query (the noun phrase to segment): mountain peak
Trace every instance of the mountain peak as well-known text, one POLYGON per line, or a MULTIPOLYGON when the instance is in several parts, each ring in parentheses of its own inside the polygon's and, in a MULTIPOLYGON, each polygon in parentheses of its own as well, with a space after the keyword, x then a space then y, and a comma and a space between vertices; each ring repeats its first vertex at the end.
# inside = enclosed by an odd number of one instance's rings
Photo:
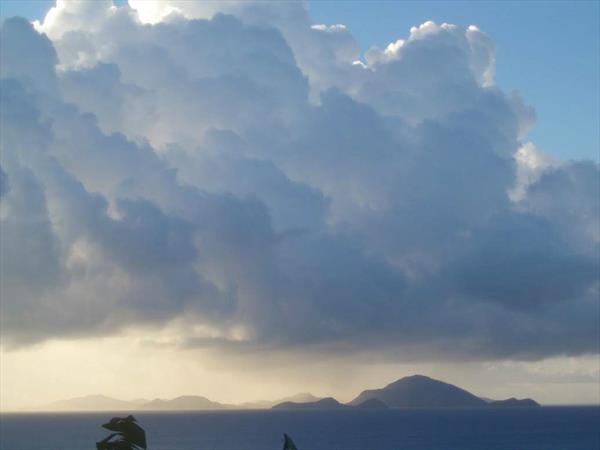
POLYGON ((183 395, 169 400, 155 399, 142 406, 142 409, 175 410, 206 410, 223 409, 227 407, 227 406, 217 402, 214 402, 202 396, 188 395, 183 395))
POLYGON ((129 402, 116 399, 103 395, 97 394, 88 395, 54 402, 42 409, 48 410, 65 411, 84 411, 129 410, 134 409, 131 403, 129 402))
POLYGON ((349 404, 357 405, 371 399, 377 399, 391 407, 468 407, 485 406, 486 402, 467 391, 458 387, 424 375, 417 374, 405 377, 389 384, 384 388, 364 391, 349 404))
POLYGON ((420 374, 416 374, 414 375, 406 376, 399 379, 393 382, 388 384, 388 386, 403 382, 422 382, 435 381, 439 381, 428 376, 420 374))

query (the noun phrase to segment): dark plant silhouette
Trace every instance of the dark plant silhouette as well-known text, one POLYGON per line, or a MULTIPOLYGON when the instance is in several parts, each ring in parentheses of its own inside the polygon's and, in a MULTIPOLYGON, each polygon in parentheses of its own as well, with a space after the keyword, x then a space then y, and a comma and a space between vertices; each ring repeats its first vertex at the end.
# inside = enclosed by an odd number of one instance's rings
POLYGON ((284 435, 284 443, 283 450, 298 450, 296 446, 289 435, 285 434, 284 435))
POLYGON ((102 425, 102 427, 114 432, 104 439, 96 443, 97 450, 135 450, 146 449, 146 439, 144 430, 136 423, 136 419, 131 415, 124 418, 114 417, 108 422, 102 425))

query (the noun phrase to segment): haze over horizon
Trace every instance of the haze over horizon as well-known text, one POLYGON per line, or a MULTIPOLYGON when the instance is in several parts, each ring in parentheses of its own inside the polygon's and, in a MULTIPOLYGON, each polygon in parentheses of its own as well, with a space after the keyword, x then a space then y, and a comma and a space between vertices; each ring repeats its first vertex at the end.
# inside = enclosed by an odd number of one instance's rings
POLYGON ((365 389, 356 394, 350 401, 340 401, 330 396, 317 397, 309 393, 302 393, 282 398, 249 402, 221 403, 202 396, 192 395, 184 395, 169 399, 154 398, 118 399, 101 395, 91 395, 61 400, 32 408, 27 412, 47 412, 60 411, 64 412, 101 411, 184 411, 279 409, 277 410, 301 409, 310 410, 321 409, 348 409, 356 408, 364 410, 399 408, 423 408, 432 407, 453 408, 476 407, 510 407, 529 408, 541 406, 532 398, 519 399, 512 397, 505 399, 492 399, 488 397, 478 396, 458 386, 420 374, 415 374, 397 380, 375 389, 365 389))
POLYGON ((39 21, 4 17, 1 30, 0 247, 0 410, 18 410, 67 398, 96 394, 125 399, 200 395, 223 404, 267 400, 305 392, 347 401, 364 389, 382 386, 406 375, 422 373, 490 398, 531 397, 544 404, 600 404, 600 168, 598 160, 556 156, 581 154, 577 150, 548 153, 531 137, 537 114, 525 91, 505 92, 497 85, 495 39, 475 23, 423 22, 401 31, 389 45, 364 49, 345 24, 315 22, 305 2, 188 2, 176 0, 131 0, 127 3, 106 1, 58 3, 39 21))

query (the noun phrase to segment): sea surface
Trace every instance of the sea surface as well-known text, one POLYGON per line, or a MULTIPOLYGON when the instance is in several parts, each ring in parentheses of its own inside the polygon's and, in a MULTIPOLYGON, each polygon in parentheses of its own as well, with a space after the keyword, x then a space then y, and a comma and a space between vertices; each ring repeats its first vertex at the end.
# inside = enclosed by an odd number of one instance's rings
MULTIPOLYGON (((364 411, 237 411, 183 413, 134 413, 139 422, 146 430, 149 450, 281 450, 283 432, 292 436, 299 450, 600 450, 600 407, 543 407, 528 409, 411 409, 364 411)), ((109 433, 99 426, 115 414, 122 417, 122 413, 78 413, 0 414, 0 449, 5 450, 95 450, 95 443, 109 433)))

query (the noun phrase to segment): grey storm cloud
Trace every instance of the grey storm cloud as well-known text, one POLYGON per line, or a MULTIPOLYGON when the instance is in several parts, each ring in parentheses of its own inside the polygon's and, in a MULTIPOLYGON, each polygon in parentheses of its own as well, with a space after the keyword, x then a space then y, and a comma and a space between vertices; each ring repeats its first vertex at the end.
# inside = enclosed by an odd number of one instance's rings
POLYGON ((109 2, 63 2, 50 11, 44 22, 35 26, 20 18, 5 19, 1 28, 2 128, 0 161, 1 227, 1 328, 3 344, 14 348, 47 340, 110 335, 138 327, 163 328, 177 322, 178 343, 231 349, 316 348, 319 352, 376 350, 387 357, 466 359, 536 359, 554 355, 598 353, 600 217, 598 164, 588 161, 537 163, 546 157, 525 139, 535 114, 516 94, 506 94, 493 83, 495 62, 493 41, 478 29, 429 22, 411 29, 408 38, 362 54, 346 27, 313 25, 302 3, 135 1, 117 8, 109 2))

